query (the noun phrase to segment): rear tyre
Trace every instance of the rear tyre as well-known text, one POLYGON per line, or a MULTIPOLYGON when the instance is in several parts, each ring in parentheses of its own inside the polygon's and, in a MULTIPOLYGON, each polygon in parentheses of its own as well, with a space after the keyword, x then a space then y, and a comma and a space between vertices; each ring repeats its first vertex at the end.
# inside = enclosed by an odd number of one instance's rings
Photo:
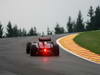
POLYGON ((30 52, 30 56, 36 56, 37 54, 36 55, 37 51, 37 47, 34 45, 32 45, 31 48, 30 52))
POLYGON ((31 46, 31 42, 28 42, 26 46, 26 53, 29 54, 30 52, 31 46))
POLYGON ((59 56, 59 47, 56 43, 54 46, 54 56, 59 56))

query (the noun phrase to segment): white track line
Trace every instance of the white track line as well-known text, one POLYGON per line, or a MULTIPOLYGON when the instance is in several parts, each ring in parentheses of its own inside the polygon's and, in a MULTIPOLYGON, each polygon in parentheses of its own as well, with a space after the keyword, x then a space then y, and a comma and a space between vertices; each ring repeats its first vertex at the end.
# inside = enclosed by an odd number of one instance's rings
POLYGON ((59 42, 59 40, 63 39, 64 38, 68 36, 63 36, 65 37, 62 37, 58 39, 56 40, 58 41, 56 41, 58 45, 62 48, 64 48, 62 49, 78 57, 88 61, 96 64, 100 64, 100 63, 97 63, 91 60, 84 57, 78 55, 70 50, 67 49, 62 46, 59 42))

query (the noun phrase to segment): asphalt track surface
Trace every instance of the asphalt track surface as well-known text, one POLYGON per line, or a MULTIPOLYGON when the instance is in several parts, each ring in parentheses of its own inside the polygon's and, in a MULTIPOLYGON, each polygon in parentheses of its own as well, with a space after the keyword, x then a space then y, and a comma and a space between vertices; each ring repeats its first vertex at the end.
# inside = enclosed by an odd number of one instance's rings
MULTIPOLYGON (((31 57, 31 56, 26 54, 25 50, 26 44, 28 41, 32 41, 37 40, 37 37, 23 37, 19 38, 10 38, 0 39, 0 75, 100 75, 100 66, 99 64, 95 64, 91 62, 84 60, 69 53, 60 48, 60 56, 58 57, 43 57, 37 56, 39 57, 33 57, 35 56, 31 57)), ((55 40, 61 36, 57 35, 52 37, 54 38, 53 39, 55 40)))

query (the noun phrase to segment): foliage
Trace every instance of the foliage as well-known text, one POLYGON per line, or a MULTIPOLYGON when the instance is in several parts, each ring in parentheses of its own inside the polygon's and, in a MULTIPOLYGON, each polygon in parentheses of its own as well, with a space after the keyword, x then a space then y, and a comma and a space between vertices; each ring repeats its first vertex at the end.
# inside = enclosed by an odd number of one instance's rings
POLYGON ((85 30, 84 27, 82 15, 80 10, 79 12, 76 23, 76 32, 83 32, 85 30))
MULTIPOLYGON (((77 19, 73 21, 72 20, 71 16, 69 16, 68 21, 66 27, 67 27, 66 31, 70 32, 68 33, 77 32, 91 31, 94 30, 100 30, 100 6, 96 7, 95 11, 91 5, 88 12, 88 16, 89 18, 86 23, 85 21, 84 23, 81 11, 79 11, 77 19)), ((27 30, 23 29, 25 28, 21 29, 21 27, 19 30, 17 25, 12 25, 10 21, 9 21, 7 25, 6 32, 5 34, 3 30, 2 24, 0 24, 0 38, 4 37, 3 36, 3 35, 7 37, 11 37, 26 36, 37 36, 38 35, 37 30, 37 28, 35 27, 31 27, 29 31, 28 32, 27 34, 27 30)), ((62 27, 58 24, 57 23, 54 29, 54 33, 56 34, 61 34, 65 33, 65 31, 64 27, 62 27)), ((50 29, 51 28, 47 28, 47 35, 52 35, 53 33, 50 29)), ((44 36, 44 31, 43 34, 44 36)))
POLYGON ((13 37, 13 30, 11 22, 9 20, 7 27, 7 31, 6 36, 9 37, 13 37))
POLYGON ((71 17, 70 15, 68 21, 67 25, 68 31, 69 33, 73 32, 73 23, 71 21, 71 17))
POLYGON ((91 30, 95 30, 94 17, 94 10, 92 6, 91 5, 88 13, 88 15, 90 19, 87 23, 87 27, 86 27, 88 31, 91 30))
POLYGON ((65 31, 63 27, 60 27, 60 25, 58 23, 55 28, 55 34, 63 34, 65 31))
POLYGON ((23 37, 24 36, 27 36, 27 32, 26 29, 23 28, 21 33, 23 37))
POLYGON ((95 14, 95 18, 94 16, 95 20, 94 23, 96 31, 97 30, 99 30, 100 28, 100 9, 99 5, 96 9, 95 14))
POLYGON ((13 28, 13 37, 15 37, 19 36, 19 31, 17 26, 16 24, 13 28))
POLYGON ((3 36, 3 28, 1 22, 0 24, 0 38, 4 37, 3 36))
POLYGON ((90 18, 90 22, 87 22, 87 28, 88 32, 90 30, 99 30, 100 28, 100 7, 98 6, 95 11, 94 11, 92 6, 91 5, 89 12, 88 11, 88 15, 90 18))
POLYGON ((34 34, 34 31, 32 27, 29 31, 28 35, 31 36, 35 35, 34 34))
POLYGON ((52 30, 51 32, 48 26, 47 31, 47 35, 52 35, 52 30))

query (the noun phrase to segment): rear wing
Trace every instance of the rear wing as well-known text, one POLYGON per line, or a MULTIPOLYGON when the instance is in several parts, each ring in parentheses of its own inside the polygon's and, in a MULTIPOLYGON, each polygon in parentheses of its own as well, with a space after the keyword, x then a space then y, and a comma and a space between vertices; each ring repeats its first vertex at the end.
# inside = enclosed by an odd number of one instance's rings
POLYGON ((40 36, 39 41, 51 41, 51 37, 41 37, 40 36))

